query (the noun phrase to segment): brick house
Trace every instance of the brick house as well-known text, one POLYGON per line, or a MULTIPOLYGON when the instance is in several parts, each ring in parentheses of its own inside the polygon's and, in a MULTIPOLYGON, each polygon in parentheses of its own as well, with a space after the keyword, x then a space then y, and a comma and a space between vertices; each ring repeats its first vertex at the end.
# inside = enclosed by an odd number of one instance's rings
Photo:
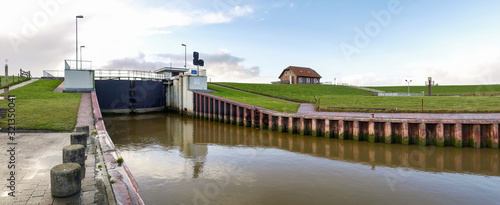
POLYGON ((280 79, 279 83, 284 84, 320 84, 320 82, 321 76, 314 70, 310 68, 305 67, 289 66, 283 70, 279 78, 280 79))

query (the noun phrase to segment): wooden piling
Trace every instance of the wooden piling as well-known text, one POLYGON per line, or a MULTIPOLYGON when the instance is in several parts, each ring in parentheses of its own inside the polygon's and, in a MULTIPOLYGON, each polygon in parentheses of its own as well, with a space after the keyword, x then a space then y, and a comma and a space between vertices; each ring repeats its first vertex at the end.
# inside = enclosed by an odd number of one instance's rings
POLYGON ((375 129, 375 122, 373 121, 369 121, 368 126, 368 141, 372 143, 376 142, 375 129))
POLYGON ((384 132, 385 136, 385 143, 388 144, 392 144, 393 140, 392 133, 391 122, 385 122, 385 129, 384 127, 385 133, 384 132))
POLYGON ((453 146, 458 147, 463 147, 462 138, 462 124, 458 123, 456 124, 455 125, 455 135, 454 137, 455 141, 455 145, 453 146))
POLYGON ((330 132, 330 121, 329 119, 325 119, 325 121, 324 126, 325 126, 324 130, 324 134, 325 138, 330 138, 331 133, 330 132))
POLYGON ((492 124, 491 132, 490 136, 492 138, 488 141, 491 141, 488 143, 490 148, 497 149, 499 148, 499 124, 493 123, 495 124, 492 124))
POLYGON ((436 142, 437 140, 436 146, 438 146, 443 147, 445 143, 444 134, 444 124, 442 123, 438 123, 437 126, 436 131, 437 129, 437 138, 436 142))
POLYGON ((311 118, 311 135, 315 137, 318 135, 317 130, 317 121, 314 117, 312 120, 311 118))
POLYGON ((353 140, 355 141, 359 141, 359 131, 360 133, 359 121, 355 120, 354 122, 353 120, 353 140))
POLYGON ((418 144, 424 146, 426 146, 427 142, 426 141, 426 124, 422 122, 423 123, 419 123, 419 131, 418 131, 419 133, 418 144))
POLYGON ((481 129, 480 124, 475 124, 473 125, 472 126, 472 133, 473 147, 477 149, 477 148, 481 148, 481 129))

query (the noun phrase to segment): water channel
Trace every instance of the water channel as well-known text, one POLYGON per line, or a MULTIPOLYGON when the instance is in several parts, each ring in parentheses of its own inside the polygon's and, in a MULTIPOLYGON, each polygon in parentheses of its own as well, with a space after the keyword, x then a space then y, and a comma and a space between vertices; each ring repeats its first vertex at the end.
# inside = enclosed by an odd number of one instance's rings
POLYGON ((190 118, 175 114, 158 114, 128 115, 105 115, 104 119, 107 130, 141 188, 141 195, 146 204, 340 204, 500 204, 500 195, 499 150, 445 147, 428 147, 409 145, 358 142, 267 131, 190 118))

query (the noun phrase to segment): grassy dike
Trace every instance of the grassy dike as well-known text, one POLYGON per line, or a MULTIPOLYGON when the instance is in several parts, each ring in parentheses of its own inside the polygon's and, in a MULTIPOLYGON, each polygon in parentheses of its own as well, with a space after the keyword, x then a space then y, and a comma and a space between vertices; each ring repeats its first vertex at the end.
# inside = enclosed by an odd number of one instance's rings
MULTIPOLYGON (((438 86, 432 86, 432 92, 431 90, 433 96, 457 95, 468 96, 479 96, 484 95, 482 96, 495 95, 500 95, 500 85, 440 85, 438 86)), ((383 86, 381 87, 368 87, 370 88, 380 90, 387 92, 391 92, 408 93, 408 86, 383 86)), ((428 86, 410 86, 410 93, 420 93, 423 91, 427 96, 428 92, 428 86)))
POLYGON ((260 96, 233 90, 212 85, 208 85, 208 89, 214 90, 218 93, 210 93, 213 95, 225 98, 236 101, 242 102, 247 104, 256 106, 276 111, 288 113, 296 113, 300 104, 294 103, 284 101, 260 96))
MULTIPOLYGON (((8 80, 9 86, 11 86, 27 81, 31 79, 29 78, 21 78, 17 76, 9 76, 8 80)), ((5 76, 0 76, 0 83, 1 87, 5 86, 5 76)))
MULTIPOLYGON (((73 93, 56 93, 52 92, 63 80, 39 80, 19 88, 10 91, 9 94, 16 96, 15 103, 15 114, 16 130, 45 130, 64 131, 68 132, 73 130, 77 120, 78 109, 80 104, 81 94, 73 93)), ((7 118, 0 119, 0 127, 4 128, 8 127, 7 120, 7 118)), ((0 107, 7 108, 9 103, 9 100, 0 100, 0 107)))
MULTIPOLYGON (((488 96, 477 96, 445 97, 439 96, 425 97, 390 97, 374 96, 369 92, 342 86, 330 85, 308 85, 270 84, 223 83, 218 83, 220 84, 247 91, 288 98, 292 96, 296 99, 315 102, 318 98, 320 110, 329 111, 346 111, 367 112, 363 110, 328 109, 328 107, 348 107, 371 108, 397 108, 397 111, 381 111, 371 110, 368 112, 411 112, 434 113, 477 113, 500 112, 500 97, 488 96), (422 99, 424 108, 422 111, 422 99)), ((497 89, 497 86, 437 86, 442 93, 461 95, 460 94, 468 95, 474 92, 478 93, 488 90, 492 92, 497 89)), ((403 86, 399 87, 374 87, 374 89, 393 91, 391 90, 402 90, 403 86)))

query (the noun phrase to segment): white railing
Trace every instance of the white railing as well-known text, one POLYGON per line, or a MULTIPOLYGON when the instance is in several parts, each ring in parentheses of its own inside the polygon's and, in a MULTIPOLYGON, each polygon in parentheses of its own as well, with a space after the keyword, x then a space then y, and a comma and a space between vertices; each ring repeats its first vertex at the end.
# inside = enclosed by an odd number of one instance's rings
MULTIPOLYGON (((88 70, 92 69, 92 61, 84 60, 78 60, 78 69, 81 70, 88 70)), ((64 60, 65 62, 65 69, 76 69, 77 66, 76 61, 77 60, 64 60)))
POLYGON ((59 78, 64 77, 64 70, 43 70, 43 77, 44 77, 55 78, 53 77, 59 78))
POLYGON ((149 71, 126 70, 103 70, 97 69, 99 70, 95 70, 95 79, 102 80, 112 79, 115 80, 162 80, 166 78, 165 74, 160 74, 149 71))

